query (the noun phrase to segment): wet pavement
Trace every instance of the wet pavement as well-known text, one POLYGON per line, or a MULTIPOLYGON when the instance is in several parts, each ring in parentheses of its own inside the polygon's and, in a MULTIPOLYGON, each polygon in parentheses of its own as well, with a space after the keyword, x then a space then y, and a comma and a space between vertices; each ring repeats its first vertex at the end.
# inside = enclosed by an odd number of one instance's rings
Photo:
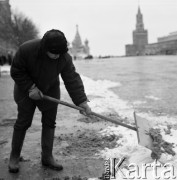
MULTIPOLYGON (((36 110, 32 125, 28 130, 25 139, 21 155, 23 157, 20 163, 20 172, 16 174, 12 174, 8 172, 8 163, 11 146, 11 141, 13 130, 13 125, 16 119, 17 112, 16 111, 16 105, 13 99, 13 82, 9 76, 2 76, 0 79, 0 90, 1 94, 0 101, 0 180, 6 180, 16 179, 20 180, 53 179, 83 179, 101 177, 104 171, 104 160, 99 155, 99 151, 107 147, 113 148, 116 144, 115 142, 118 137, 112 137, 108 138, 102 137, 98 132, 110 124, 95 118, 88 118, 82 115, 78 111, 59 105, 57 119, 57 125, 55 134, 53 154, 64 167, 64 170, 60 172, 47 169, 42 167, 40 158, 41 150, 41 122, 40 120, 41 116, 40 112, 36 110)), ((71 103, 71 101, 62 83, 61 87, 62 93, 62 99, 71 103)))

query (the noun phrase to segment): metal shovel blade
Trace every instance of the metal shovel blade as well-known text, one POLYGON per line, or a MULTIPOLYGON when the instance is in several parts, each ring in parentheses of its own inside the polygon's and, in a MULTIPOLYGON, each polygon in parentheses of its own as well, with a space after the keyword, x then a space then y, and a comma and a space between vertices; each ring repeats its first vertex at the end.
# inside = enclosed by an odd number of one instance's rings
POLYGON ((152 128, 148 120, 139 116, 138 117, 134 111, 134 117, 137 129, 137 132, 138 142, 140 145, 145 147, 151 150, 152 150, 153 144, 152 145, 153 141, 151 137, 150 138, 149 132, 150 128, 152 128))

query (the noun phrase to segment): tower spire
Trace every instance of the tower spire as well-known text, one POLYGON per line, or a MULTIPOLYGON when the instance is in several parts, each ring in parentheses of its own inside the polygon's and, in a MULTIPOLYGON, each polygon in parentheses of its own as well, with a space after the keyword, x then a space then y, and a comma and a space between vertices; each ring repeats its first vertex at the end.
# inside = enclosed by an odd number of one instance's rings
POLYGON ((138 14, 141 14, 140 6, 138 6, 138 14))
POLYGON ((78 24, 76 24, 76 32, 78 32, 78 24))
POLYGON ((136 18, 136 29, 137 31, 141 31, 144 30, 143 16, 140 9, 140 6, 138 6, 138 12, 136 18))

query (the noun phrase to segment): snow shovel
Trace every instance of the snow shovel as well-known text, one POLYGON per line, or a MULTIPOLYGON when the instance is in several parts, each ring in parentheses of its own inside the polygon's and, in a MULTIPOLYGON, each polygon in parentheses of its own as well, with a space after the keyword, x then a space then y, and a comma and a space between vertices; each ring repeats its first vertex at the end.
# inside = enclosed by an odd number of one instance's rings
MULTIPOLYGON (((94 112, 90 112, 92 113, 90 114, 105 120, 116 124, 127 128, 133 130, 137 132, 138 142, 141 145, 149 149, 152 149, 152 139, 148 133, 150 128, 151 128, 150 124, 149 124, 148 120, 147 120, 136 115, 135 111, 134 114, 135 123, 136 127, 132 126, 126 124, 110 118, 104 116, 94 112)), ((57 99, 44 95, 43 94, 43 99, 46 100, 67 106, 71 108, 76 109, 82 111, 84 111, 84 109, 80 107, 74 105, 57 99)))

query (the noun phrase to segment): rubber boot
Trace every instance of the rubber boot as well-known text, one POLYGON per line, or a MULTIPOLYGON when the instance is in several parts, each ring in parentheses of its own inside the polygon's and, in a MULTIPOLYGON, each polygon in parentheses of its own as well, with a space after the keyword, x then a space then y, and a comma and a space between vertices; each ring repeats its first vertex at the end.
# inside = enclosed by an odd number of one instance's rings
POLYGON ((9 172, 13 173, 17 173, 19 170, 19 162, 21 151, 23 145, 24 137, 25 139, 26 129, 25 131, 17 130, 14 129, 12 140, 12 148, 10 156, 9 163, 8 168, 9 166, 9 172))
POLYGON ((54 139, 55 128, 43 127, 42 132, 42 138, 41 142, 42 146, 42 165, 47 167, 51 169, 57 170, 59 171, 63 169, 63 166, 57 163, 52 154, 53 149, 53 145, 54 139))

